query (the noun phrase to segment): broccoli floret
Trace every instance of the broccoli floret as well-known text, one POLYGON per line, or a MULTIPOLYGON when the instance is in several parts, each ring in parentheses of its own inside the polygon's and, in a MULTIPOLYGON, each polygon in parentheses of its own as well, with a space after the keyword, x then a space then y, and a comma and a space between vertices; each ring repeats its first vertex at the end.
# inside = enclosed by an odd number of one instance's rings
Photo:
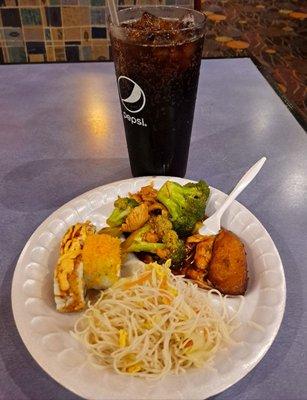
POLYGON ((165 234, 173 229, 172 223, 171 222, 166 215, 159 215, 158 216, 152 217, 150 221, 152 228, 161 240, 165 234))
POLYGON ((166 218, 162 216, 158 216, 152 218, 146 225, 131 234, 122 244, 122 253, 137 252, 149 252, 155 254, 163 260, 171 259, 174 264, 181 262, 185 255, 185 249, 184 242, 178 238, 177 233, 172 228, 171 222, 166 218))
POLYGON ((146 236, 150 233, 152 229, 149 223, 142 227, 132 233, 122 244, 122 249, 123 253, 138 252, 146 252, 157 253, 157 250, 162 249, 165 247, 163 243, 152 242, 146 241, 146 236))
POLYGON ((106 222, 110 227, 114 227, 121 226, 124 221, 134 207, 136 207, 139 203, 135 200, 131 198, 126 197, 124 198, 119 197, 114 203, 115 208, 114 209, 112 213, 109 217, 106 222))
MULTIPOLYGON (((167 250, 169 253, 169 255, 166 254, 166 257, 162 257, 160 258, 166 259, 171 258, 173 264, 177 264, 179 263, 184 259, 185 255, 185 246, 183 241, 179 239, 177 234, 174 230, 170 230, 164 235, 162 240, 165 245, 167 250)), ((159 255, 159 251, 157 254, 159 255)))
POLYGON ((201 180, 197 183, 190 183, 183 185, 183 186, 175 182, 169 181, 165 182, 158 192, 157 199, 168 209, 173 226, 176 232, 181 236, 186 236, 192 232, 196 222, 204 218, 206 205, 210 192, 208 185, 203 181, 201 180))
POLYGON ((165 248, 161 251, 159 250, 157 254, 160 258, 165 259, 171 258, 174 263, 179 263, 184 258, 185 254, 185 247, 183 241, 179 239, 177 233, 173 229, 171 221, 164 215, 158 215, 160 216, 153 217, 150 222, 153 230, 157 235, 160 241, 165 244, 165 248))

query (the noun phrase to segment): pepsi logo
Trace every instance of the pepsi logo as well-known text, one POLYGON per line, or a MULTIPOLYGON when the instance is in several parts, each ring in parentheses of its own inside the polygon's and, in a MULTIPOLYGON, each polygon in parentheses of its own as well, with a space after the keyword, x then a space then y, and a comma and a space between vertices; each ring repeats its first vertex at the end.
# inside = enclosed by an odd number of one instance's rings
POLYGON ((146 103, 146 98, 144 93, 140 86, 136 82, 129 78, 125 76, 120 76, 118 79, 118 85, 121 101, 126 110, 132 113, 137 113, 141 111, 144 107, 146 103))

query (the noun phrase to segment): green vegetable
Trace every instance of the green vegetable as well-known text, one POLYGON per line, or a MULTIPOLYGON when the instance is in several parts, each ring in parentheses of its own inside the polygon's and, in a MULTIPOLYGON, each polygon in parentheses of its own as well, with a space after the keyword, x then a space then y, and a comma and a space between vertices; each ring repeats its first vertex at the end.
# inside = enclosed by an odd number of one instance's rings
POLYGON ((179 238, 177 234, 174 230, 170 230, 172 231, 169 231, 164 235, 162 240, 170 254, 170 256, 164 258, 166 259, 171 258, 173 264, 177 264, 181 262, 184 259, 185 255, 185 247, 184 242, 180 239, 179 238))
POLYGON ((196 222, 203 219, 205 215, 205 211, 207 200, 210 194, 210 190, 206 182, 201 180, 196 183, 189 183, 183 186, 175 182, 169 181, 165 182, 158 192, 157 198, 169 211, 174 230, 181 236, 187 236, 192 232, 196 222))
POLYGON ((146 225, 132 233, 122 244, 122 253, 139 252, 149 252, 157 255, 162 260, 172 259, 172 262, 176 264, 182 261, 185 255, 185 249, 184 242, 178 238, 177 233, 172 228, 172 224, 166 217, 159 215, 160 216, 153 217, 146 225), (154 235, 157 241, 153 242, 148 241, 147 239, 150 235, 154 235))
POLYGON ((115 208, 114 209, 112 213, 106 221, 109 226, 113 228, 114 227, 121 226, 122 224, 133 208, 139 205, 139 203, 135 200, 127 197, 123 198, 119 197, 114 203, 115 208))
POLYGON ((146 241, 146 234, 151 231, 151 225, 148 223, 142 227, 132 233, 122 244, 122 249, 123 253, 138 252, 147 252, 156 253, 160 249, 164 248, 164 243, 153 243, 146 241))
POLYGON ((98 234, 105 234, 109 235, 113 237, 120 237, 122 233, 122 232, 120 227, 104 227, 98 231, 98 234))

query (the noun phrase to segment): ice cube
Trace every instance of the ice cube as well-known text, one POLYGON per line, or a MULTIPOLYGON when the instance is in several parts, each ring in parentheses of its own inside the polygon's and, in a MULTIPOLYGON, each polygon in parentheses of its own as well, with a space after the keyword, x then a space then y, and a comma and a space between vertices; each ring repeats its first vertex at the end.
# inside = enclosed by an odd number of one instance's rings
POLYGON ((147 31, 150 30, 158 30, 160 26, 160 18, 157 17, 147 12, 143 12, 143 13, 140 19, 136 22, 137 28, 138 29, 143 29, 147 31))
POLYGON ((180 28, 183 29, 187 28, 191 28, 195 27, 195 20, 194 15, 190 12, 184 15, 184 16, 180 18, 180 28))
POLYGON ((137 21, 133 23, 133 27, 139 30, 143 30, 147 33, 151 32, 164 31, 170 31, 178 29, 180 22, 179 20, 175 20, 166 18, 157 17, 154 15, 147 12, 143 12, 142 16, 137 21))

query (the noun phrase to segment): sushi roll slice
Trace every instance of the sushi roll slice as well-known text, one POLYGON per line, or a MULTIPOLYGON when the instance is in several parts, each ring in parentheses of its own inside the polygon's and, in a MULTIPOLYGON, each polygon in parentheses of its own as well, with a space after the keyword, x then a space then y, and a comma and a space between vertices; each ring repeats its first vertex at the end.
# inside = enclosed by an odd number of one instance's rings
POLYGON ((96 230, 94 225, 87 221, 84 223, 78 223, 70 227, 65 234, 61 242, 59 258, 54 273, 54 292, 56 308, 59 312, 71 312, 78 311, 84 308, 85 304, 85 285, 83 273, 82 250, 87 237, 94 234, 96 230))
POLYGON ((120 239, 104 234, 96 234, 88 237, 85 243, 82 253, 83 267, 84 279, 87 289, 94 289, 98 290, 102 289, 106 289, 112 286, 120 277, 121 265, 121 258, 120 239))

